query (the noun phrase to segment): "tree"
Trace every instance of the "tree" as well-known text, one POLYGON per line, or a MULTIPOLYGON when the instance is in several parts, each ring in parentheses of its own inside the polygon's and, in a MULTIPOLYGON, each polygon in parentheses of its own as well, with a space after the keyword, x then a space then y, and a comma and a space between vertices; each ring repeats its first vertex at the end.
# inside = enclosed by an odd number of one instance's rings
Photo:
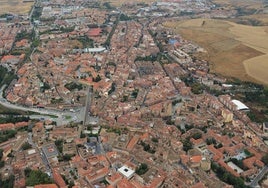
POLYGON ((148 171, 148 165, 144 163, 141 163, 139 167, 137 168, 135 172, 139 175, 143 175, 144 174, 148 171))
POLYGON ((83 88, 82 84, 78 84, 74 82, 71 82, 66 84, 65 83, 64 87, 71 91, 75 90, 76 89, 80 90, 79 91, 83 89, 83 88))
POLYGON ((0 169, 5 166, 5 162, 4 161, 0 161, 0 169))
POLYGON ((203 88, 201 84, 197 83, 195 83, 191 85, 191 91, 195 94, 201 94, 203 92, 203 88))
POLYGON ((111 86, 111 88, 108 92, 108 95, 112 94, 115 90, 116 88, 116 84, 113 82, 111 86))
POLYGON ((70 181, 68 187, 68 188, 72 188, 75 184, 74 185, 74 181, 70 181))
POLYGON ((219 179, 231 185, 233 185, 234 188, 247 188, 247 187, 244 183, 243 179, 242 178, 233 176, 232 174, 226 171, 223 167, 219 166, 213 162, 211 165, 212 170, 214 171, 219 179))
POLYGON ((158 143, 158 138, 154 137, 151 139, 151 140, 156 143, 158 143))
POLYGON ((31 144, 30 144, 26 142, 26 143, 23 144, 21 148, 24 150, 28 150, 28 149, 32 148, 31 144))
POLYGON ((26 186, 32 186, 40 184, 49 184, 53 182, 51 178, 45 173, 41 172, 43 171, 37 170, 30 170, 32 171, 28 172, 28 176, 26 176, 26 186))
POLYGON ((15 179, 13 175, 11 175, 8 179, 2 180, 0 176, 0 184, 1 188, 13 188, 14 187, 13 184, 14 186, 14 181, 15 179))
POLYGON ((187 152, 189 150, 193 148, 193 146, 192 142, 191 142, 189 137, 187 138, 182 142, 183 144, 183 150, 187 152))
POLYGON ((266 153, 262 158, 261 160, 264 164, 268 165, 268 154, 266 153))
POLYGON ((71 159, 74 155, 68 154, 64 155, 63 156, 63 161, 70 161, 71 159))
POLYGON ((121 14, 119 19, 121 20, 119 21, 127 21, 132 19, 128 16, 124 14, 121 14))
POLYGON ((0 160, 2 160, 3 154, 3 149, 0 149, 0 160))
POLYGON ((95 79, 94 77, 93 80, 94 82, 98 82, 102 80, 101 79, 100 75, 97 75, 95 79))
MULTIPOLYGON (((4 142, 11 138, 16 137, 14 136, 18 133, 17 132, 16 130, 7 130, 3 131, 0 131, 0 143, 4 142)), ((0 121, 0 123, 2 123, 4 122, 1 122, 1 118, 0 121)))
POLYGON ((61 140, 57 140, 56 139, 55 144, 59 152, 62 153, 63 149, 63 142, 65 141, 61 140))
POLYGON ((199 132, 195 132, 197 133, 194 133, 192 137, 195 139, 200 139, 202 136, 203 135, 199 132))

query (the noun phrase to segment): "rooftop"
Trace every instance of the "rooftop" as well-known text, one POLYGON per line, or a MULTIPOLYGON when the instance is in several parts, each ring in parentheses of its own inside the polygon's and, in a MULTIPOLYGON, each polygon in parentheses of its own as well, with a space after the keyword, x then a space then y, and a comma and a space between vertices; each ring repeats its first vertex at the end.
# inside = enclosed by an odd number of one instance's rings
POLYGON ((119 172, 128 179, 129 179, 134 175, 135 171, 131 169, 126 166, 122 166, 122 167, 118 169, 119 172))
POLYGON ((43 146, 42 149, 47 158, 52 158, 58 156, 58 152, 56 147, 54 143, 50 144, 48 144, 43 146))
POLYGON ((249 108, 244 104, 240 101, 238 100, 232 100, 232 103, 236 105, 236 109, 239 110, 249 110, 249 108))

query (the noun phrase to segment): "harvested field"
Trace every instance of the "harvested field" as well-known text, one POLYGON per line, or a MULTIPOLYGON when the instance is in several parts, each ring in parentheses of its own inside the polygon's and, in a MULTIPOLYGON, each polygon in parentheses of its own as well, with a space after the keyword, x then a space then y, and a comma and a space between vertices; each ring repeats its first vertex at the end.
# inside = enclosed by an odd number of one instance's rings
POLYGON ((237 6, 243 8, 248 8, 255 9, 255 8, 257 9, 263 6, 263 1, 261 0, 212 0, 212 2, 217 4, 230 6, 237 6))
POLYGON ((165 26, 173 28, 185 38, 196 42, 207 50, 212 72, 215 72, 230 77, 235 77, 243 80, 260 82, 268 85, 268 27, 258 27, 241 25, 231 22, 219 20, 201 19, 190 20, 177 22, 169 22, 164 24, 165 26))
POLYGON ((7 13, 24 14, 29 14, 27 13, 31 10, 32 4, 33 6, 34 2, 23 2, 23 0, 0 0, 0 15, 3 14, 7 13))
POLYGON ((112 5, 118 7, 124 5, 122 4, 127 4, 142 3, 150 4, 156 1, 154 0, 136 0, 132 1, 126 0, 112 0, 106 1, 108 0, 103 0, 100 2, 110 2, 111 4, 112 5))

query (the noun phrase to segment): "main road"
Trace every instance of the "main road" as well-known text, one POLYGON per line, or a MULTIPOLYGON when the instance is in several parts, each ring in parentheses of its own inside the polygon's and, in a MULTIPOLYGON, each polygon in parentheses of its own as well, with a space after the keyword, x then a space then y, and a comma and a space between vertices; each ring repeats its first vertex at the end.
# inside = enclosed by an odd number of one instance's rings
POLYGON ((267 165, 264 167, 263 168, 259 173, 250 184, 250 187, 254 187, 255 188, 260 187, 258 183, 264 176, 264 175, 268 173, 268 166, 267 165))
POLYGON ((3 86, 0 90, 0 104, 8 108, 17 110, 34 112, 39 114, 41 115, 30 115, 29 117, 32 119, 49 119, 57 122, 57 125, 62 125, 67 124, 71 122, 79 122, 83 121, 84 111, 85 111, 85 107, 79 107, 72 111, 64 111, 48 109, 45 108, 31 107, 22 106, 17 104, 13 104, 6 100, 3 96, 3 90, 5 86, 3 86))

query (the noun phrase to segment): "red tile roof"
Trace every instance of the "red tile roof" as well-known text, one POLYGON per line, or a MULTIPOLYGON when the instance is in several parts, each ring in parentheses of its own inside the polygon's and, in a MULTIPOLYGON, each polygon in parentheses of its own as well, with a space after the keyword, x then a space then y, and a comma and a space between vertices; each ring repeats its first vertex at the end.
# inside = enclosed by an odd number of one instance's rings
POLYGON ((67 186, 61 175, 59 174, 58 170, 54 169, 53 170, 53 178, 56 184, 61 188, 66 188, 67 186))
POLYGON ((59 187, 55 184, 42 184, 38 185, 35 185, 34 188, 57 188, 59 187))
POLYGON ((123 179, 119 181, 117 185, 117 188, 135 188, 135 186, 126 179, 123 179))
POLYGON ((89 36, 94 37, 99 36, 100 35, 102 30, 100 29, 102 28, 92 28, 89 32, 89 36))

